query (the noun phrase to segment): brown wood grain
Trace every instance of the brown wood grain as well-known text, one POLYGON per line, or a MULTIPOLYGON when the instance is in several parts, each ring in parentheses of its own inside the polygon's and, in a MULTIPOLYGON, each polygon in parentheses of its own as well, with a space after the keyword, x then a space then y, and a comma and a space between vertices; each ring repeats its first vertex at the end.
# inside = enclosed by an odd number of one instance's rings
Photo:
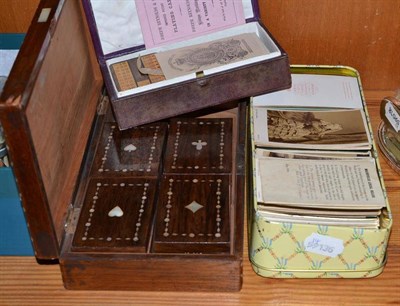
POLYGON ((48 19, 33 23, 25 39, 1 96, 0 114, 9 147, 10 156, 19 187, 28 225, 38 259, 56 259, 59 254, 59 246, 62 236, 67 208, 70 202, 79 170, 103 83, 93 49, 88 46, 88 35, 79 1, 42 0, 35 16, 36 21, 42 8, 51 8, 48 19), (69 44, 73 39, 75 44, 69 44))
POLYGON ((72 202, 72 197, 79 172, 91 126, 94 118, 101 91, 102 81, 99 76, 98 66, 93 66, 93 50, 87 47, 88 42, 84 23, 80 11, 79 3, 75 1, 66 1, 62 9, 62 13, 57 23, 57 27, 41 65, 26 111, 26 115, 40 170, 41 176, 49 204, 58 240, 61 241, 64 228, 64 222, 68 205, 72 202), (75 44, 70 45, 73 40, 75 44))
POLYGON ((146 253, 154 211, 154 195, 156 190, 157 182, 156 177, 152 179, 134 178, 115 177, 111 178, 92 179, 89 184, 76 231, 74 235, 74 241, 72 247, 73 251, 96 252, 137 252, 146 253))
MULTIPOLYGON (((221 136, 225 136, 223 142, 233 153, 224 155, 231 163, 228 168, 231 172, 222 174, 170 174, 163 177, 160 190, 155 193, 155 173, 136 177, 135 173, 128 174, 118 171, 110 175, 97 174, 93 177, 89 177, 91 158, 100 156, 105 164, 104 155, 105 148, 111 151, 111 143, 116 142, 115 154, 120 154, 124 147, 119 145, 120 133, 110 135, 109 121, 103 126, 104 120, 98 119, 86 161, 85 179, 81 179, 75 210, 83 203, 76 231, 69 225, 62 247, 60 262, 64 285, 71 289, 111 290, 216 291, 239 291, 242 283, 242 269, 244 210, 244 192, 245 184, 243 168, 244 163, 245 129, 243 129, 247 115, 245 102, 236 110, 213 114, 212 119, 180 119, 190 124, 190 128, 178 132, 183 143, 207 136, 207 146, 212 146, 215 142, 219 145, 216 151, 203 149, 206 156, 205 162, 198 159, 199 165, 209 165, 208 154, 215 155, 218 162, 221 154, 221 136), (197 131, 197 127, 207 123, 225 126, 222 133, 220 128, 211 137, 197 131), (124 213, 121 219, 116 220, 108 218, 108 213, 118 203, 124 213), (205 206, 195 215, 183 207, 195 200, 205 206), (170 178, 174 178, 174 187, 169 195, 170 178), (141 213, 140 231, 136 232, 137 221, 141 213), (165 238, 166 217, 170 236, 165 238), (168 197, 172 197, 172 206, 167 208, 168 197), (157 214, 152 207, 153 201, 157 206, 157 214), (233 164, 231 157, 237 155, 233 164), (169 213, 165 212, 164 208, 170 209, 169 213), (154 196, 160 200, 154 202, 154 196), (232 121, 237 124, 232 128, 232 121), (143 201, 148 201, 142 208, 143 201), (167 189, 163 188, 166 183, 167 189)), ((134 130, 121 132, 127 140, 136 138, 138 146, 143 145, 150 151, 159 137, 163 143, 163 136, 169 132, 151 133, 152 144, 140 141, 141 137, 148 138, 148 131, 138 128, 134 130)), ((114 154, 110 154, 111 159, 119 159, 114 154)), ((174 158, 172 153, 164 159, 174 158)), ((192 146, 191 151, 196 151, 196 147, 192 146)), ((153 160, 158 156, 154 153, 153 160)))
POLYGON ((123 176, 156 176, 159 171, 162 151, 166 136, 167 128, 167 124, 160 122, 156 124, 137 127, 124 131, 119 130, 117 124, 108 122, 104 125, 100 143, 97 148, 94 164, 92 168, 92 176, 102 177, 123 176))
POLYGON ((204 119, 192 120, 185 118, 171 120, 171 127, 167 143, 167 147, 164 171, 166 173, 230 173, 232 168, 232 119, 204 119))
MULTIPOLYGON (((257 276, 253 271, 248 260, 247 247, 247 238, 245 242, 243 265, 243 286, 241 291, 236 293, 185 292, 103 291, 73 291, 64 289, 58 265, 38 265, 33 257, 0 257, 0 305, 129 305, 134 304, 147 305, 216 305, 255 305, 268 304, 291 305, 295 304, 306 305, 316 304, 323 305, 380 305, 391 304, 396 305, 400 303, 400 225, 397 219, 400 213, 400 176, 390 169, 385 161, 381 159, 382 167, 394 218, 392 232, 388 248, 388 262, 382 274, 375 278, 349 280, 351 279, 268 279, 257 276)), ((388 92, 367 92, 367 97, 371 97, 368 104, 374 130, 380 121, 378 113, 380 99, 388 92)), ((186 271, 190 275, 190 268, 186 271)))
POLYGON ((400 1, 396 0, 291 0, 273 1, 259 0, 261 16, 263 22, 279 42, 288 54, 291 64, 324 64, 352 66, 358 70, 362 76, 364 88, 372 90, 380 90, 400 88, 400 58, 398 50, 400 43, 400 25, 398 13, 400 9, 400 1))
POLYGON ((185 255, 150 255, 126 254, 121 254, 107 257, 103 255, 93 256, 87 256, 79 254, 72 254, 62 260, 61 269, 65 288, 80 290, 93 290, 140 291, 201 291, 205 292, 228 291, 239 291, 242 281, 241 262, 237 256, 222 256, 218 255, 210 256, 193 254, 185 255))
POLYGON ((235 190, 236 186, 232 185, 230 175, 201 174, 195 175, 163 175, 157 205, 156 229, 153 246, 154 252, 159 253, 200 253, 204 254, 215 253, 222 253, 229 254, 231 249, 230 232, 230 218, 233 199, 230 195, 230 190, 235 190), (201 206, 196 210, 190 210, 187 205, 191 205, 195 202, 201 206), (168 218, 167 222, 164 220, 168 218))
POLYGON ((31 22, 33 16, 37 8, 40 1, 38 0, 16 0, 12 1, 6 0, 0 0, 0 33, 26 33, 31 22))

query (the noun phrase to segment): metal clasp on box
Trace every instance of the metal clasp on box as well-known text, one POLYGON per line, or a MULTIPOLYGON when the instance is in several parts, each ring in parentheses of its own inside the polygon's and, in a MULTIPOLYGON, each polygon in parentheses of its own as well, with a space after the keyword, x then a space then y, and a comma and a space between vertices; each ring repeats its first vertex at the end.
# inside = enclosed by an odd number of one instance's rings
POLYGON ((104 115, 106 114, 109 103, 109 98, 107 94, 106 93, 102 93, 102 94, 99 101, 97 108, 97 114, 100 115, 104 115))
POLYGON ((196 72, 196 77, 198 85, 200 85, 202 87, 207 85, 208 84, 208 80, 204 78, 205 76, 204 72, 202 71, 198 71, 200 72, 196 72))
POLYGON ((65 230, 66 234, 74 234, 78 221, 81 210, 80 208, 74 208, 71 204, 68 210, 68 214, 66 220, 65 226, 65 230))

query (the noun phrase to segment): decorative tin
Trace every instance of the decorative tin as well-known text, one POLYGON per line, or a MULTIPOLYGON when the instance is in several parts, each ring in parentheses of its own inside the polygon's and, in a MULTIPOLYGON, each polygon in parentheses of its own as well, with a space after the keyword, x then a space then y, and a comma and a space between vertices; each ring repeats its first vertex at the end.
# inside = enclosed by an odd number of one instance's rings
MULTIPOLYGON (((386 208, 382 210, 380 218, 380 227, 375 229, 355 228, 340 226, 324 226, 318 225, 272 222, 265 220, 257 210, 257 186, 254 174, 249 187, 253 192, 248 212, 249 220, 249 255, 254 271, 261 276, 276 278, 360 278, 373 277, 381 273, 386 262, 386 251, 392 223, 392 217, 389 205, 386 198, 386 208)), ((362 93, 362 89, 358 73, 354 69, 346 67, 316 66, 292 66, 292 73, 351 76, 357 78, 363 101, 363 106, 366 116, 368 113, 362 93)), ((372 144, 371 155, 376 159, 377 171, 381 175, 375 144, 372 144)), ((255 153, 254 139, 252 136, 252 149, 255 153)), ((380 176, 382 189, 385 189, 382 177, 380 176)), ((369 133, 372 137, 372 131, 368 120, 369 133)), ((252 172, 255 173, 254 154, 252 172)), ((252 134, 253 136, 253 125, 251 124, 252 134)))

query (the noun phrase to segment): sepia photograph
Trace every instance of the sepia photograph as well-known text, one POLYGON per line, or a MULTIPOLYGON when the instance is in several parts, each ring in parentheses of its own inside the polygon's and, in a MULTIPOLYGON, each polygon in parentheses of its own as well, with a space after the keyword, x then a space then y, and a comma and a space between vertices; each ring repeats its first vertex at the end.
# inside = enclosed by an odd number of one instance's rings
POLYGON ((364 145, 370 143, 366 127, 365 120, 360 110, 341 110, 319 111, 294 111, 272 110, 268 109, 266 113, 267 119, 266 118, 268 142, 287 143, 295 143, 315 145, 364 145))
POLYGON ((363 159, 370 156, 369 154, 361 151, 357 152, 349 151, 340 151, 342 152, 327 150, 293 150, 289 149, 285 150, 279 149, 271 149, 273 150, 257 148, 256 150, 256 158, 275 158, 298 159, 325 160, 329 160, 352 159, 356 160, 359 159, 363 159))

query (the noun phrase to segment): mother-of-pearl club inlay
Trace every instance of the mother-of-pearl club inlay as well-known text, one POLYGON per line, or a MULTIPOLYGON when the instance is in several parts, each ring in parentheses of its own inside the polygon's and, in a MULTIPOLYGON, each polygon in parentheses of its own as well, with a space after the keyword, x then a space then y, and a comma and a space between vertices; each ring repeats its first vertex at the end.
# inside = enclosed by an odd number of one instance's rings
POLYGON ((124 213, 123 212, 121 208, 118 205, 116 206, 112 209, 109 211, 108 216, 111 217, 122 217, 124 213))
POLYGON ((202 150, 203 146, 206 146, 207 144, 207 142, 203 142, 200 140, 196 141, 198 142, 192 142, 192 146, 193 144, 196 148, 196 150, 200 150, 198 151, 202 150))
MULTIPOLYGON (((113 171, 117 172, 122 171, 122 172, 135 171, 135 169, 131 168, 117 169, 109 169, 105 167, 106 162, 108 159, 108 154, 111 147, 114 146, 113 140, 116 127, 115 125, 111 125, 109 134, 107 138, 107 142, 104 148, 104 153, 101 160, 102 160, 100 167, 98 170, 100 172, 108 172, 113 171)), ((160 128, 159 126, 149 126, 145 127, 136 127, 132 129, 142 129, 140 130, 150 129, 154 130, 153 136, 152 138, 152 142, 146 164, 148 165, 136 170, 141 172, 151 172, 151 169, 153 161, 153 154, 156 149, 156 145, 158 137, 158 133, 160 128)), ((135 152, 139 148, 132 143, 131 143, 123 148, 124 151, 130 153, 135 152)))
MULTIPOLYGON (((225 135, 225 122, 223 121, 217 122, 219 121, 213 122, 205 120, 202 120, 197 122, 177 121, 177 129, 175 135, 174 151, 173 156, 173 160, 171 168, 174 169, 182 169, 183 167, 177 165, 178 155, 178 150, 180 143, 181 125, 186 125, 190 124, 194 125, 197 124, 201 126, 206 125, 210 125, 214 124, 216 125, 220 125, 220 136, 219 149, 220 147, 219 154, 219 164, 218 169, 224 169, 223 163, 224 159, 224 151, 225 143, 224 139, 225 135)), ((207 142, 200 140, 190 143, 197 148, 195 150, 202 151, 203 147, 207 145, 207 142)), ((201 169, 196 165, 194 166, 187 166, 187 169, 201 169)), ((212 165, 211 169, 215 169, 216 167, 212 165)), ((203 166, 202 169, 207 169, 207 167, 203 166)))

